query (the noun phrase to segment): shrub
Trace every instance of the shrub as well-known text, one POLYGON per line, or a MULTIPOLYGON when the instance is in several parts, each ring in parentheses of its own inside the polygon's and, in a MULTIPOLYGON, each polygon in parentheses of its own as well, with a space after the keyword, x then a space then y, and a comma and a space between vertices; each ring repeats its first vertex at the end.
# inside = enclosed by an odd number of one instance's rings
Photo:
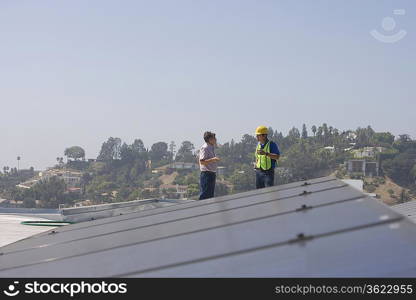
POLYGON ((373 193, 376 189, 376 187, 374 185, 370 184, 365 186, 365 190, 370 193, 373 193))

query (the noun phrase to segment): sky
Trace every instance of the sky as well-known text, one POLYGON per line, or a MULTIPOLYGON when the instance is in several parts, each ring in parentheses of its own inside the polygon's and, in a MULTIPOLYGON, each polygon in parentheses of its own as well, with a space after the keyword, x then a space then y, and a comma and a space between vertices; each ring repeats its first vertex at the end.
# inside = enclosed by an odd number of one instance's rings
POLYGON ((53 165, 67 147, 78 145, 85 149, 87 158, 95 158, 103 142, 112 136, 131 144, 136 137, 142 139, 147 147, 158 141, 175 141, 178 147, 183 140, 190 140, 198 149, 203 142, 202 135, 205 130, 216 131, 219 143, 240 139, 244 133, 253 133, 258 125, 267 125, 286 134, 291 127, 319 125, 324 123, 343 130, 371 125, 376 131, 389 131, 396 135, 406 133, 416 138, 415 114, 416 110, 416 2, 412 0, 323 1, 289 0, 137 1, 76 0, 58 1, 0 0, 0 166, 17 167, 16 156, 22 156, 20 167, 40 170, 53 165), (382 42, 389 37, 398 38, 404 29, 406 35, 393 43, 382 42), (378 39, 369 33, 378 30, 378 39))

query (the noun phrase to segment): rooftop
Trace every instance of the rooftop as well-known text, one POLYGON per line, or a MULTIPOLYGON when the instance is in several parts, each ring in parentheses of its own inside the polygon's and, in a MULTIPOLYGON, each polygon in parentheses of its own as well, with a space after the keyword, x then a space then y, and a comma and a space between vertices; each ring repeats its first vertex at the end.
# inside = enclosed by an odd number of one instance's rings
POLYGON ((412 200, 414 201, 409 201, 404 203, 398 204, 391 206, 392 209, 403 215, 407 217, 411 220, 416 223, 416 200, 412 200))
POLYGON ((17 241, 49 230, 54 227, 50 227, 32 226, 22 225, 21 222, 26 221, 42 221, 47 219, 37 217, 33 217, 21 215, 5 214, 0 214, 0 226, 2 233, 0 236, 0 247, 13 243, 17 241))
POLYGON ((416 224, 387 206, 333 177, 324 177, 315 179, 210 199, 133 212, 107 218, 70 225, 0 248, 0 277, 235 277, 389 277, 416 276, 416 224))

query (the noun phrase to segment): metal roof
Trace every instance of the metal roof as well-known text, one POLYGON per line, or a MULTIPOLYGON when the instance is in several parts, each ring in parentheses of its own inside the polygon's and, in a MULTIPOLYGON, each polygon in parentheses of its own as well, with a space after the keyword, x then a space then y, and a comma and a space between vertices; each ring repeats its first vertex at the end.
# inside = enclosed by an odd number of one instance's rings
POLYGON ((373 277, 416 276, 416 226, 406 218, 375 199, 367 197, 362 193, 331 176, 309 180, 200 201, 180 204, 70 225, 0 248, 0 277, 224 277, 277 277, 282 276, 373 277))
POLYGON ((401 214, 407 217, 412 221, 416 223, 416 200, 412 200, 407 202, 391 206, 392 209, 401 214))
POLYGON ((20 224, 23 221, 43 221, 48 219, 43 218, 24 215, 6 214, 0 214, 0 226, 1 230, 0 241, 0 247, 17 241, 31 236, 43 232, 47 231, 52 228, 50 227, 29 226, 20 224))

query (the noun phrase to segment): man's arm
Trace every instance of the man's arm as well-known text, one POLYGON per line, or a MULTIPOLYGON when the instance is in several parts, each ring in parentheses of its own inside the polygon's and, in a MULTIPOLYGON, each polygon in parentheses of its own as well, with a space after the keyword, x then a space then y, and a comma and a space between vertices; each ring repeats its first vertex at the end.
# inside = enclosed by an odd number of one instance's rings
POLYGON ((199 158, 199 162, 200 164, 205 166, 209 164, 214 162, 218 162, 220 159, 217 157, 210 158, 206 158, 207 154, 205 148, 202 148, 200 152, 199 158))
POLYGON ((280 158, 280 154, 270 153, 266 153, 266 156, 270 157, 271 159, 278 160, 280 158))
POLYGON ((271 159, 278 160, 280 157, 280 152, 278 147, 277 144, 273 142, 270 149, 270 153, 267 156, 271 158, 271 159))
POLYGON ((199 161, 201 165, 207 165, 214 162, 218 162, 220 159, 217 157, 212 158, 203 160, 201 158, 199 161))
POLYGON ((278 160, 280 157, 280 152, 278 148, 277 144, 272 144, 270 148, 270 152, 268 153, 264 152, 263 150, 259 150, 258 153, 261 155, 267 155, 265 156, 272 158, 270 159, 278 160))

